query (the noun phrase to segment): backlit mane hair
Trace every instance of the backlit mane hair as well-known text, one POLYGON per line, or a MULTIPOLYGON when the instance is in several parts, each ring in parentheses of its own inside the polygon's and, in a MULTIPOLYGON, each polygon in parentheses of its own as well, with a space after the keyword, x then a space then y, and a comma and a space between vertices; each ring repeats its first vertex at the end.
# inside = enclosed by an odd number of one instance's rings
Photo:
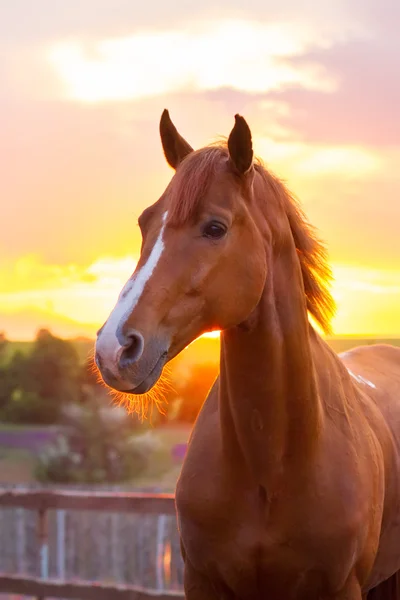
MULTIPOLYGON (((331 333, 331 319, 335 310, 335 304, 329 289, 332 276, 331 270, 327 262, 327 255, 325 246, 317 237, 315 229, 311 226, 296 200, 281 181, 266 169, 261 160, 257 158, 254 163, 254 167, 261 176, 266 185, 267 193, 271 193, 278 199, 285 211, 288 219, 301 267, 308 312, 325 333, 331 333)), ((168 221, 173 225, 183 225, 189 222, 195 215, 203 198, 207 192, 209 184, 222 160, 229 157, 226 143, 219 142, 193 152, 186 157, 178 168, 171 183, 168 221)))

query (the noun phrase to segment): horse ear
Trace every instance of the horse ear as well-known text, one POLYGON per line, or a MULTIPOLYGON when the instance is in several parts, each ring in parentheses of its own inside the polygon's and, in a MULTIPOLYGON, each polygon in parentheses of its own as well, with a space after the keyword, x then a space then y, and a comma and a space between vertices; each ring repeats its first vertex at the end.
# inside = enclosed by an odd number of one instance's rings
POLYGON ((228 148, 231 162, 235 169, 240 174, 244 174, 251 168, 253 159, 252 137, 250 129, 244 118, 237 114, 235 116, 235 124, 228 138, 228 148))
POLYGON ((194 150, 178 132, 171 120, 167 109, 165 109, 162 114, 160 122, 160 133, 164 154, 168 163, 172 168, 176 169, 180 163, 187 155, 194 150))

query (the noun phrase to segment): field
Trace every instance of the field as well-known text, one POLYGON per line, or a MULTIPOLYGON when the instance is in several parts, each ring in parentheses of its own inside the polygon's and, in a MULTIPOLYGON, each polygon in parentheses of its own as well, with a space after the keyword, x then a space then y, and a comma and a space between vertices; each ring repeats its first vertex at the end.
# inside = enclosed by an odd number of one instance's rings
MULTIPOLYGON (((178 444, 183 444, 187 442, 192 427, 185 425, 169 425, 163 427, 145 430, 143 434, 154 439, 156 449, 150 459, 147 471, 130 483, 138 487, 156 487, 164 491, 173 491, 181 466, 181 462, 174 459, 173 454, 173 448, 178 444)), ((34 481, 35 455, 38 448, 35 443, 37 438, 31 434, 47 432, 45 427, 38 428, 27 426, 10 426, 0 423, 0 483, 29 483, 34 481), (27 446, 31 440, 33 444, 32 450, 1 445, 1 439, 14 437, 23 438, 22 444, 27 446)), ((48 428, 50 434, 55 430, 48 428)))
MULTIPOLYGON (((0 482, 8 483, 27 482, 33 481, 35 454, 40 447, 54 435, 54 428, 32 427, 25 427, 0 424, 0 482)), ((150 462, 147 472, 133 482, 136 486, 151 487, 156 486, 164 490, 173 490, 181 467, 181 462, 173 458, 172 451, 177 444, 186 443, 190 433, 190 426, 183 426, 169 425, 162 428, 148 430, 146 434, 154 437, 159 448, 154 454, 150 462)), ((217 362, 219 358, 219 339, 201 338, 192 344, 174 361, 179 373, 183 376, 190 371, 194 364, 204 362, 217 362)), ((389 343, 400 347, 400 338, 350 337, 333 337, 326 339, 334 350, 339 353, 359 345, 367 345, 379 343, 389 343)), ((93 347, 93 341, 84 339, 72 340, 82 364, 92 351, 93 347)), ((33 342, 10 342, 6 348, 6 361, 10 359, 15 351, 28 353, 33 342)), ((147 431, 145 426, 142 431, 147 431)))
POLYGON ((2 447, 0 447, 0 484, 7 483, 7 484, 30 483, 34 482, 34 472, 35 458, 30 452, 23 450, 10 449, 2 447))

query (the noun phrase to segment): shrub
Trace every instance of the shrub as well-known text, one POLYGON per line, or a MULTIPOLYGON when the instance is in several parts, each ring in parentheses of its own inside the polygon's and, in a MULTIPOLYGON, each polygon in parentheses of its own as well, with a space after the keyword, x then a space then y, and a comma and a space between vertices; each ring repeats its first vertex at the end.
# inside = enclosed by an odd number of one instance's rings
POLYGON ((142 440, 143 436, 135 436, 132 432, 132 421, 122 408, 115 407, 105 407, 100 401, 92 400, 84 405, 71 405, 64 410, 64 434, 57 439, 56 443, 48 447, 39 457, 36 473, 37 479, 42 482, 65 483, 115 483, 129 480, 146 470, 150 456, 155 449, 148 439, 142 440))

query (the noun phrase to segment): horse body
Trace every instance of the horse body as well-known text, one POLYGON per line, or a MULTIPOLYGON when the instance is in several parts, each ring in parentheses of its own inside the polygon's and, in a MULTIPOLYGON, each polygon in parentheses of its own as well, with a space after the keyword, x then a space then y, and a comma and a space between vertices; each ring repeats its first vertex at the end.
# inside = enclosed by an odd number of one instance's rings
POLYGON ((400 562, 398 554, 400 535, 400 418, 400 349, 384 345, 366 347, 361 347, 344 354, 343 358, 358 389, 363 413, 366 417, 382 448, 383 460, 382 470, 385 476, 384 501, 384 509, 380 526, 380 535, 378 551, 375 558, 373 570, 368 581, 369 589, 373 588, 400 570, 400 562))
POLYGON ((220 374, 196 421, 175 494, 184 566, 186 600, 296 600, 373 600, 400 600, 397 572, 400 567, 400 350, 387 346, 359 348, 339 358, 309 324, 308 314, 327 332, 334 305, 326 285, 330 277, 323 248, 284 185, 253 159, 251 136, 247 123, 239 116, 226 144, 193 151, 164 112, 160 127, 165 156, 176 173, 162 197, 138 219, 144 237, 140 261, 109 318, 99 332, 96 347, 96 362, 107 384, 136 396, 154 387, 165 364, 205 330, 221 329, 220 374))
MULTIPOLYGON (((397 398, 400 384, 399 370, 400 350, 384 347, 364 348, 354 351, 347 359, 354 374, 358 373, 370 382, 375 381, 375 388, 359 381, 342 369, 338 359, 318 341, 315 345, 315 363, 322 362, 325 366, 320 387, 326 391, 325 379, 335 375, 326 371, 326 360, 321 361, 321 350, 325 350, 342 377, 343 397, 333 394, 322 399, 324 424, 320 437, 320 445, 306 471, 296 464, 296 471, 282 472, 270 492, 265 482, 244 476, 247 467, 234 462, 234 473, 226 467, 233 464, 223 453, 220 405, 220 385, 217 380, 195 424, 176 493, 180 530, 185 551, 189 580, 201 572, 203 580, 203 596, 199 590, 193 598, 241 598, 250 600, 264 596, 272 599, 345 598, 353 579, 364 581, 364 594, 400 569, 399 540, 399 454, 393 433, 400 439, 400 402, 389 402, 388 398, 397 398), (369 437, 365 436, 366 422, 370 427, 369 437)), ((361 598, 360 592, 348 598, 361 598)), ((338 382, 331 381, 334 391, 338 382)))

